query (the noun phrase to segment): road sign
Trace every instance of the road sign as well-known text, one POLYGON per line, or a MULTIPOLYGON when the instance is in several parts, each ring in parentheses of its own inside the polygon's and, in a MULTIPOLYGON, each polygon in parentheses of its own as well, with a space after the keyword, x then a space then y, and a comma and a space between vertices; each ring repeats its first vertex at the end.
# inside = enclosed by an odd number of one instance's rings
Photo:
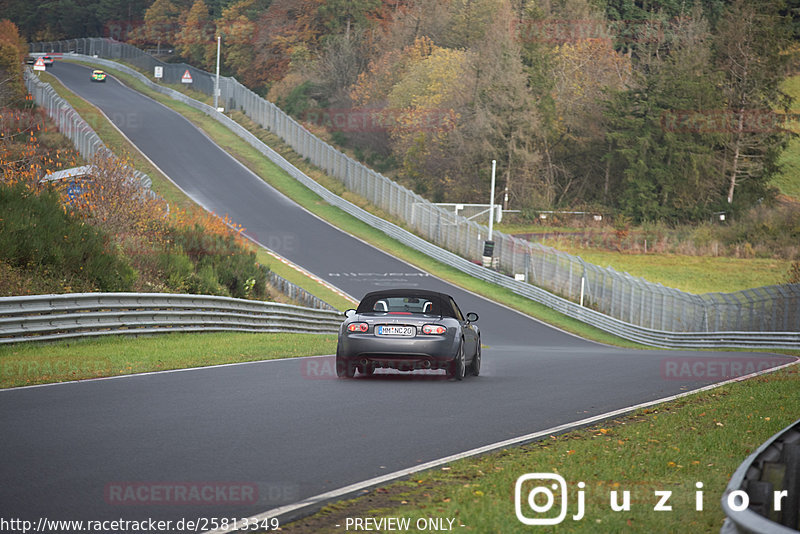
POLYGON ((46 67, 44 61, 42 57, 38 57, 35 62, 33 68, 34 70, 41 71, 45 71, 46 67))
POLYGON ((155 66, 154 69, 154 77, 158 79, 164 78, 163 77, 163 66, 155 66))
POLYGON ((188 69, 187 69, 183 75, 180 82, 188 84, 192 83, 192 77, 188 69))

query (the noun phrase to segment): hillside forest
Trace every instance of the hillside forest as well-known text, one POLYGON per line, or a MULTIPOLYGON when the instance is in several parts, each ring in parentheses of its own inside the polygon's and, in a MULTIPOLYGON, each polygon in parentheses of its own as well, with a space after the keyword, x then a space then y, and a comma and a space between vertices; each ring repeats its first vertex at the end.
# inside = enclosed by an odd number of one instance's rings
POLYGON ((778 160, 792 135, 792 102, 780 87, 796 66, 795 5, 775 0, 662 0, 188 0, 66 0, 36 3, 8 0, 8 14, 28 41, 106 35, 214 71, 217 35, 222 36, 222 70, 279 105, 317 133, 351 151, 368 164, 436 202, 486 202, 492 158, 498 161, 498 190, 507 207, 521 210, 582 209, 613 213, 633 222, 654 221, 681 223, 706 220, 715 212, 735 213, 773 202, 779 193, 769 182, 779 170, 778 160))

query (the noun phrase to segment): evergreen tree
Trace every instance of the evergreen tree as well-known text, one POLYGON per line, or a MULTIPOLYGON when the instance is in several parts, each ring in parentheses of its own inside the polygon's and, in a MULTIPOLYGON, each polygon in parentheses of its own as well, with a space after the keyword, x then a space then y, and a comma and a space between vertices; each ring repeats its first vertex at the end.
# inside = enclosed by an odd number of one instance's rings
POLYGON ((665 219, 675 221, 702 218, 718 198, 719 172, 715 164, 715 147, 718 147, 720 134, 703 127, 699 128, 684 124, 683 117, 703 117, 707 110, 719 110, 720 101, 711 64, 710 36, 702 16, 697 11, 694 18, 685 18, 659 41, 639 47, 640 60, 634 75, 639 79, 632 89, 617 92, 610 100, 607 114, 611 127, 608 137, 612 150, 607 156, 610 166, 623 174, 614 196, 618 208, 636 221, 665 219))

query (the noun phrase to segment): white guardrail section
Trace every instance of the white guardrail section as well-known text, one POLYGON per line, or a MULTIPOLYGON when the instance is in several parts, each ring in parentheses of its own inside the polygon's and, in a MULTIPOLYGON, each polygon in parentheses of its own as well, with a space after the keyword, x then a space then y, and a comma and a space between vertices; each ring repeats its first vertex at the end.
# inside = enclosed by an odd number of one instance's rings
POLYGON ((343 319, 340 312, 308 308, 292 305, 206 295, 144 293, 77 293, 10 297, 0 298, 0 344, 24 341, 36 341, 118 334, 148 334, 172 332, 223 331, 336 334, 343 319))
MULTIPOLYGON (((650 346, 669 348, 714 348, 729 347, 771 349, 800 349, 800 331, 788 332, 763 331, 679 332, 652 329, 627 322, 579 305, 526 282, 517 280, 496 271, 483 267, 427 241, 404 229, 374 215, 331 192, 309 177, 235 121, 211 107, 170 88, 155 83, 134 69, 113 61, 79 54, 68 54, 73 58, 127 73, 135 77, 150 88, 201 111, 223 124, 293 177, 331 204, 417 250, 443 263, 475 277, 501 286, 571 317, 623 338, 650 346)), ((798 310, 773 306, 769 314, 761 318, 765 324, 784 316, 799 316, 798 310)), ((796 291, 800 296, 800 285, 781 286, 787 291, 796 291)), ((657 308, 658 302, 653 302, 651 309, 657 308)))

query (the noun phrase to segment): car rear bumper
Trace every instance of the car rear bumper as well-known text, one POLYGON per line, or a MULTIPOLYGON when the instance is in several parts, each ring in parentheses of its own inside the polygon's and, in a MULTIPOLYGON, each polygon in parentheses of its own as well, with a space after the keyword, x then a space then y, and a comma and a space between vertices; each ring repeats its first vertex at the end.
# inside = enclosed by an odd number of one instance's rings
POLYGON ((415 369, 430 368, 439 368, 452 361, 456 354, 457 346, 452 336, 424 336, 418 335, 411 339, 405 339, 394 337, 380 337, 370 334, 352 334, 342 336, 339 351, 339 357, 360 363, 365 361, 376 367, 405 368, 415 369))

